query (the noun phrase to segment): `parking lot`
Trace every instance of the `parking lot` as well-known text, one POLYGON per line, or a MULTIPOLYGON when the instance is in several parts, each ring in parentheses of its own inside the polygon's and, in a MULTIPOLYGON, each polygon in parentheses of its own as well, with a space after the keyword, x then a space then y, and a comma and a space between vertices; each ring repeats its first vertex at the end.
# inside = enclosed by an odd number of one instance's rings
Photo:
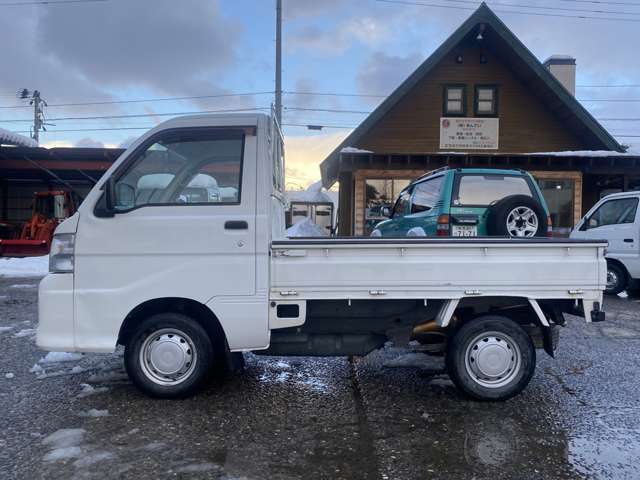
POLYGON ((635 297, 606 299, 607 323, 587 325, 573 317, 561 334, 561 344, 555 361, 539 350, 537 373, 524 394, 504 403, 479 403, 464 398, 440 371, 441 361, 389 346, 364 358, 281 358, 246 355, 246 369, 228 381, 215 383, 198 397, 180 401, 151 400, 138 392, 124 375, 121 352, 110 355, 48 355, 36 348, 34 336, 37 319, 37 279, 1 278, 0 283, 0 479, 67 478, 301 478, 462 479, 637 478, 637 460, 640 456, 640 356, 640 301, 635 297))

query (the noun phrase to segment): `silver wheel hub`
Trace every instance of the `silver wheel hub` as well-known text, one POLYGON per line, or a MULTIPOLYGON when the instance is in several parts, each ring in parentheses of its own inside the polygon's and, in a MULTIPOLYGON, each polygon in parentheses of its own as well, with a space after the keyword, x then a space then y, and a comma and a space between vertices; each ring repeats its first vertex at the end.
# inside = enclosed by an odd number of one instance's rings
POLYGON ((521 206, 513 209, 507 216, 506 224, 509 235, 513 237, 534 237, 538 229, 539 223, 537 215, 531 208, 525 206, 521 206))
POLYGON ((503 333, 495 332, 487 332, 479 335, 470 342, 465 354, 465 365, 468 373, 472 379, 484 387, 497 388, 509 384, 518 373, 521 363, 521 356, 520 351, 513 339, 503 333))
POLYGON ((162 385, 175 385, 182 382, 192 374, 197 360, 197 355, 193 342, 189 336, 177 329, 161 329, 150 334, 144 341, 140 354, 140 362, 144 375, 155 383, 162 385))
POLYGON ((607 270, 607 280, 606 285, 608 289, 611 289, 615 287, 618 282, 618 276, 615 271, 609 270, 607 270))

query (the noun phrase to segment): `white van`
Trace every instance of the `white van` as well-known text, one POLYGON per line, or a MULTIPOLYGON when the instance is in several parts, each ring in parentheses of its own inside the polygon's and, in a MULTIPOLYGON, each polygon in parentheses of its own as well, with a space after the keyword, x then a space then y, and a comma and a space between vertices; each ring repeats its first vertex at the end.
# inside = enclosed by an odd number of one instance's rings
POLYGON ((144 391, 156 397, 181 397, 194 393, 207 379, 211 370, 225 369, 241 351, 275 355, 365 355, 390 340, 405 345, 413 338, 429 343, 431 353, 445 355, 448 372, 461 389, 477 399, 506 399, 520 392, 533 377, 538 347, 553 356, 566 312, 583 315, 588 322, 605 320, 600 306, 606 278, 605 242, 588 240, 480 238, 286 238, 282 138, 276 124, 264 114, 181 117, 159 125, 136 141, 113 165, 86 198, 76 214, 58 227, 51 247, 50 272, 40 283, 37 346, 51 351, 112 352, 118 344, 125 345, 125 366, 132 380, 144 391), (208 177, 209 194, 196 195, 193 189, 208 177), (213 195, 213 178, 219 191, 228 193, 213 195))
POLYGON ((584 216, 571 233, 570 237, 576 239, 598 239, 607 240, 609 244, 606 255, 607 265, 607 280, 606 293, 615 294, 619 293, 626 289, 633 280, 640 278, 640 216, 638 212, 638 205, 640 198, 640 191, 611 194, 603 198, 584 216))

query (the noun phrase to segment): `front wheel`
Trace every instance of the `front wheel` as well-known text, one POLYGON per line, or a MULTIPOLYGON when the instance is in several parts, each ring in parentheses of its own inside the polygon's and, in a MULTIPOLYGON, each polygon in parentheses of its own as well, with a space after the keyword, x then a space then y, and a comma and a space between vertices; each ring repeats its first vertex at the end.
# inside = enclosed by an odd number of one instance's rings
POLYGON ((625 270, 621 267, 615 263, 607 262, 607 275, 605 293, 613 295, 617 294, 623 291, 627 286, 627 274, 625 270))
POLYGON ((127 344, 124 357, 126 370, 133 383, 148 395, 158 398, 183 398, 193 395, 203 386, 213 364, 214 352, 212 343, 206 331, 194 320, 184 315, 175 313, 163 313, 154 315, 142 322, 127 344))
POLYGON ((535 370, 536 358, 534 345, 530 337, 517 323, 505 317, 488 315, 470 321, 460 328, 449 342, 446 358, 447 371, 455 384, 468 395, 479 400, 505 400, 521 392, 528 384, 535 370))

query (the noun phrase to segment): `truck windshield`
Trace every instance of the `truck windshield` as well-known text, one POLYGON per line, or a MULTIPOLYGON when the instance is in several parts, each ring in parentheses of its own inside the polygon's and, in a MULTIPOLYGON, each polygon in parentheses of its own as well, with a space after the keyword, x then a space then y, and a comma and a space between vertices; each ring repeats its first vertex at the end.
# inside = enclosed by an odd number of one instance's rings
POLYGON ((521 176, 507 175, 464 175, 460 176, 457 189, 457 193, 454 195, 452 204, 455 206, 487 206, 508 196, 515 195, 521 195, 532 196, 531 188, 525 177, 521 176))

